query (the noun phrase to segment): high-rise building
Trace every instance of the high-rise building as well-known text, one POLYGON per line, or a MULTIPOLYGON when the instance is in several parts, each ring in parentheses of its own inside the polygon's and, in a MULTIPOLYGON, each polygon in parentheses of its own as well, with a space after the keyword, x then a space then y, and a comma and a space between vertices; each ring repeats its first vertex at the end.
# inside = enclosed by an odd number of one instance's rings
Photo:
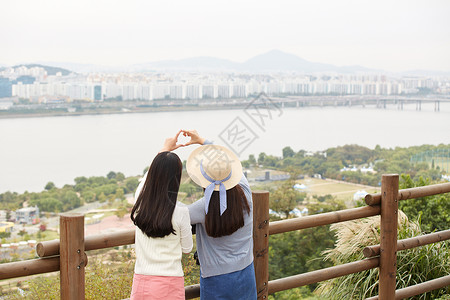
POLYGON ((246 85, 244 84, 234 84, 233 87, 232 97, 239 98, 245 98, 248 96, 247 89, 246 85))
POLYGON ((183 87, 180 83, 179 85, 170 85, 169 90, 169 97, 172 99, 182 99, 184 98, 183 87))
POLYGON ((169 86, 166 84, 157 84, 153 85, 153 99, 164 99, 168 97, 169 97, 169 86))
POLYGON ((94 88, 94 100, 98 100, 96 101, 102 100, 102 86, 100 85, 95 85, 94 88))
POLYGON ((202 98, 205 99, 212 99, 216 98, 216 86, 212 85, 203 85, 202 88, 202 98))
POLYGON ((231 86, 228 84, 219 84, 217 88, 217 97, 221 99, 227 99, 231 97, 231 86))
POLYGON ((12 82, 7 78, 0 77, 0 98, 9 97, 13 96, 12 95, 12 82))
POLYGON ((200 99, 201 97, 200 90, 200 86, 197 84, 193 84, 191 85, 187 85, 186 88, 186 99, 200 99))

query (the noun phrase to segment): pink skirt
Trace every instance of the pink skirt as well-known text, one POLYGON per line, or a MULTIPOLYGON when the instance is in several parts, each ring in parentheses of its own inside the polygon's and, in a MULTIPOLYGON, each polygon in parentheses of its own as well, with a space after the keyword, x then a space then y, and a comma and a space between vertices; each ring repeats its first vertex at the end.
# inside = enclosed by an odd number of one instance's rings
POLYGON ((134 274, 131 295, 129 300, 142 300, 153 299, 157 300, 162 299, 166 300, 167 299, 185 300, 184 280, 184 276, 158 276, 148 275, 134 274))

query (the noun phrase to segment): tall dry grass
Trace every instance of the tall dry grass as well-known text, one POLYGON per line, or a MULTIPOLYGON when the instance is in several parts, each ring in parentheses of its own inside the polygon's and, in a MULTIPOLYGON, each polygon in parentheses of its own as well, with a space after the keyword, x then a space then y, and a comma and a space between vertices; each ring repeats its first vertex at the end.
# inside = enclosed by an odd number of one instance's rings
MULTIPOLYGON (((403 288, 412 285, 450 274, 450 266, 449 241, 419 247, 409 250, 397 252, 397 289, 403 288)), ((331 225, 331 230, 336 232, 337 239, 335 248, 323 252, 325 259, 332 261, 334 265, 338 265, 364 259, 362 251, 364 247, 380 243, 380 216, 345 222, 331 225)), ((378 294, 378 285, 379 275, 378 268, 373 269, 345 276, 320 283, 317 292, 328 299, 364 299, 378 294)), ((403 239, 418 236, 423 234, 418 223, 409 221, 403 212, 399 211, 398 226, 398 239, 403 239)), ((450 287, 430 292, 415 297, 412 299, 436 299, 450 292, 450 287)))

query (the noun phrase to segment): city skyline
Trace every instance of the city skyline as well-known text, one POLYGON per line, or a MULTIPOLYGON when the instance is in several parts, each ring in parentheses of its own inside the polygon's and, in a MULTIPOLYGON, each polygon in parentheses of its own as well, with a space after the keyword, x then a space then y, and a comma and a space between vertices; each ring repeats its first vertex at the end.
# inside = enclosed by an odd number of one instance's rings
POLYGON ((203 56, 216 57, 241 63, 257 55, 276 49, 296 55, 306 60, 340 66, 359 65, 369 68, 397 72, 419 69, 442 71, 450 71, 450 17, 450 2, 438 0, 430 1, 378 1, 374 3, 347 0, 338 2, 332 1, 308 2, 304 1, 252 2, 211 2, 200 0, 186 2, 178 1, 151 3, 136 1, 97 1, 93 3, 86 0, 63 2, 51 0, 37 2, 28 0, 8 1, 1 2, 0 7, 6 12, 0 21, 0 39, 5 46, 0 48, 0 64, 11 65, 36 62, 66 62, 118 66, 203 56))
MULTIPOLYGON (((63 73, 63 69, 45 69, 41 67, 35 67, 29 68, 22 66, 15 68, 6 68, 0 72, 0 98, 16 97, 26 99, 32 103, 69 103, 75 100, 91 101, 114 100, 136 100, 145 101, 162 100, 170 102, 172 100, 229 99, 243 99, 263 93, 270 96, 319 95, 423 95, 432 93, 444 95, 450 92, 449 80, 442 77, 422 77, 408 76, 400 78, 374 74, 343 74, 314 76, 305 74, 289 73, 275 73, 271 75, 255 74, 205 73, 196 72, 188 73, 173 72, 169 74, 164 74, 156 72, 142 73, 93 73, 85 74, 63 73)), ((14 104, 10 101, 5 108, 9 108, 14 104)))

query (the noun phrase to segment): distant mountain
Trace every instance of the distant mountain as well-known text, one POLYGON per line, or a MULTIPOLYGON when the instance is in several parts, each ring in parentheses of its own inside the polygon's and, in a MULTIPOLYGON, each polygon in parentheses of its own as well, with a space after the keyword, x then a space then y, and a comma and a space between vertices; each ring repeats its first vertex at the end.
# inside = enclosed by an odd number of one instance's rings
POLYGON ((340 67, 336 65, 313 62, 303 59, 293 54, 286 53, 279 50, 270 50, 272 51, 253 57, 242 64, 242 68, 246 70, 261 71, 295 71, 304 73, 325 72, 350 73, 361 72, 377 72, 381 70, 370 69, 365 67, 355 65, 353 66, 344 66, 340 67))
POLYGON ((339 67, 335 65, 311 62, 301 58, 293 54, 286 53, 279 50, 272 50, 268 52, 254 57, 242 63, 239 63, 224 59, 220 59, 212 57, 199 57, 176 60, 170 60, 133 65, 132 69, 141 71, 160 70, 209 70, 232 71, 255 72, 298 72, 303 73, 326 72, 324 71, 343 73, 366 72, 372 72, 379 71, 359 66, 349 66, 339 67))
MULTIPOLYGON (((59 71, 64 76, 68 75, 73 72, 72 71, 59 67, 50 66, 46 65, 38 64, 22 64, 13 66, 11 67, 13 68, 23 67, 22 66, 29 68, 38 67, 44 68, 47 72, 48 75, 56 75, 59 71)), ((4 69, 6 67, 4 67, 0 69, 4 69)))
POLYGON ((67 74, 68 70, 72 70, 79 73, 98 72, 137 72, 192 71, 226 71, 249 72, 261 73, 270 72, 288 72, 309 73, 324 72, 347 73, 382 73, 391 74, 395 76, 450 76, 450 72, 422 70, 415 70, 404 72, 390 72, 378 69, 373 69, 358 65, 342 66, 309 61, 292 54, 277 50, 271 50, 271 51, 258 55, 242 63, 234 62, 230 60, 204 56, 175 60, 167 60, 143 63, 124 66, 105 66, 93 64, 87 64, 60 62, 39 62, 39 65, 26 65, 29 66, 47 66, 49 74, 57 73, 53 69, 64 70, 63 74, 67 74))
POLYGON ((277 50, 273 50, 266 53, 259 55, 252 58, 243 63, 240 67, 244 70, 255 71, 296 71, 308 73, 312 72, 323 71, 334 71, 336 68, 336 66, 326 64, 310 62, 295 55, 287 53, 277 50))
POLYGON ((129 67, 119 66, 107 66, 92 64, 75 63, 67 62, 51 62, 45 61, 47 62, 40 62, 41 64, 51 66, 59 67, 71 70, 78 73, 102 72, 121 72, 128 71, 129 67))

